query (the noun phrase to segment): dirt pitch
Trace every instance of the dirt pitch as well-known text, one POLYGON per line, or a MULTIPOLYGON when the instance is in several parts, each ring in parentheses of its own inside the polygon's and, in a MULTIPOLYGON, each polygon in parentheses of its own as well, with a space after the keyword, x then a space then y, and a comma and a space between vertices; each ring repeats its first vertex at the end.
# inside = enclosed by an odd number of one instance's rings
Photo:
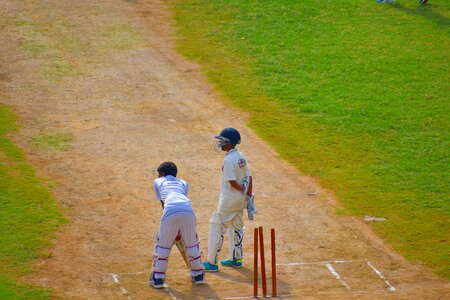
POLYGON ((1 16, 14 20, 18 18, 39 24, 54 22, 50 32, 40 34, 50 45, 54 38, 59 58, 73 68, 83 70, 57 79, 45 74, 52 53, 43 51, 37 56, 24 46, 26 26, 16 31, 7 26, 0 31, 0 101, 11 106, 21 118, 22 130, 10 137, 25 150, 29 160, 43 180, 56 183, 54 195, 70 221, 59 233, 48 258, 36 261, 34 272, 22 280, 56 290, 56 295, 69 299, 242 299, 252 295, 252 229, 256 226, 265 226, 267 246, 269 229, 277 228, 278 292, 286 298, 302 299, 450 299, 449 283, 436 277, 427 269, 407 262, 388 248, 361 220, 334 216, 330 209, 334 203, 332 195, 317 185, 313 179, 303 176, 282 160, 247 128, 245 115, 223 105, 196 65, 175 54, 169 2, 161 0, 138 0, 72 1, 64 0, 30 1, 5 0, 0 2, 1 16), (252 165, 257 203, 260 211, 254 222, 246 222, 247 234, 244 244, 245 257, 243 269, 222 269, 219 273, 207 275, 205 286, 194 286, 178 252, 173 250, 170 258, 167 282, 168 288, 161 291, 150 288, 147 283, 153 249, 153 239, 158 227, 161 210, 159 203, 155 201, 151 187, 157 165, 164 160, 173 160, 179 167, 179 176, 189 181, 191 186, 190 197, 197 215, 202 250, 206 258, 209 217, 217 204, 222 155, 214 153, 211 146, 212 136, 225 126, 234 126, 241 131, 243 138, 241 149, 246 153, 252 165), (59 48, 52 33, 64 37, 76 36, 94 45, 102 40, 101 29, 110 24, 127 24, 143 39, 131 50, 117 45, 109 51, 97 51, 96 47, 69 52, 59 48), (73 138, 66 151, 35 148, 29 143, 35 135, 68 134, 73 138))

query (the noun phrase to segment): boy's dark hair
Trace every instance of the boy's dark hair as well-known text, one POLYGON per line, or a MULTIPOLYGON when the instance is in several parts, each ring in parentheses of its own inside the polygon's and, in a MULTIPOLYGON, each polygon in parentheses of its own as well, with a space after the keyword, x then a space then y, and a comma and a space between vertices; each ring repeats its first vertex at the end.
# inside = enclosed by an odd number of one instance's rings
POLYGON ((177 173, 177 167, 174 163, 169 161, 170 162, 164 162, 157 168, 157 172, 159 173, 163 173, 165 176, 170 175, 176 177, 177 173))

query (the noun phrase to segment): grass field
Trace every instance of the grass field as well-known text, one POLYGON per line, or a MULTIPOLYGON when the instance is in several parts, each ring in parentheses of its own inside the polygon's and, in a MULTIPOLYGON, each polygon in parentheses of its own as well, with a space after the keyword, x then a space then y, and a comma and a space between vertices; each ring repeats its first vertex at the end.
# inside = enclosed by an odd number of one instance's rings
POLYGON ((0 104, 0 231, 0 299, 50 299, 50 291, 17 282, 19 277, 31 271, 30 264, 32 259, 40 257, 49 257, 52 253, 45 253, 44 248, 50 246, 50 241, 56 228, 65 221, 61 213, 48 189, 36 176, 32 167, 28 165, 21 150, 4 135, 17 129, 16 119, 12 112, 4 105, 0 104))
POLYGON ((273 146, 281 156, 296 166, 302 172, 318 178, 322 184, 334 192, 340 204, 336 209, 337 214, 386 217, 388 221, 372 224, 373 229, 409 260, 422 263, 431 267, 442 277, 450 279, 450 236, 449 157, 450 151, 449 120, 450 2, 434 0, 422 8, 416 1, 398 0, 395 5, 378 4, 374 1, 358 0, 250 1, 184 0, 174 1, 175 21, 178 36, 177 47, 181 53, 200 64, 225 101, 250 113, 249 124, 257 134, 273 146))

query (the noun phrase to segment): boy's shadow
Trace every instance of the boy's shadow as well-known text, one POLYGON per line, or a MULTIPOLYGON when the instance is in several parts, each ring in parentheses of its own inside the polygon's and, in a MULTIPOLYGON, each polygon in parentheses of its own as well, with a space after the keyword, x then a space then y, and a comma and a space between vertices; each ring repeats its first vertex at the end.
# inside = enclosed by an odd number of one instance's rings
MULTIPOLYGON (((242 268, 231 268, 235 271, 240 275, 227 274, 222 272, 214 273, 213 274, 222 278, 229 281, 240 283, 246 283, 253 286, 253 270, 248 269, 244 267, 242 268)), ((289 295, 291 294, 291 288, 290 284, 285 281, 281 280, 279 276, 277 276, 277 293, 278 295, 282 294, 289 295)), ((272 287, 271 276, 271 269, 266 267, 267 292, 270 296, 272 287)), ((258 281, 260 287, 261 283, 261 270, 259 266, 258 281)), ((259 286, 259 293, 261 296, 261 289, 259 286)))
POLYGON ((241 275, 234 275, 222 272, 212 273, 213 274, 226 280, 239 283, 252 283, 253 281, 253 271, 250 270, 244 267, 240 268, 229 268, 239 273, 241 275))
POLYGON ((409 14, 418 16, 423 17, 433 22, 440 28, 445 28, 449 26, 450 24, 450 20, 449 18, 438 13, 432 9, 434 5, 432 4, 428 4, 424 6, 420 6, 414 9, 410 8, 398 3, 392 3, 391 6, 401 11, 409 14))
POLYGON ((219 298, 212 287, 206 282, 202 285, 198 285, 192 284, 191 292, 187 293, 186 293, 174 290, 169 287, 160 290, 161 292, 166 294, 175 299, 181 299, 185 300, 190 299, 195 300, 206 299, 219 299, 219 298))

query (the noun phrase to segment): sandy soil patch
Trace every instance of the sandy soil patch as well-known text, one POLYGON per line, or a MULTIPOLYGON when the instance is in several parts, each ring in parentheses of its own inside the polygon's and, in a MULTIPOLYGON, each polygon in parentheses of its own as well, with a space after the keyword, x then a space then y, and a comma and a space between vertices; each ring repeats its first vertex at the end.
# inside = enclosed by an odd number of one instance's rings
POLYGON ((57 55, 78 71, 56 80, 43 74, 46 57, 33 55, 23 49, 21 32, 5 30, 0 31, 1 74, 0 79, 1 102, 12 106, 21 117, 23 129, 11 138, 22 147, 42 178, 58 184, 53 194, 71 222, 60 231, 50 258, 38 260, 35 273, 23 279, 39 285, 54 288, 61 297, 71 299, 239 299, 252 295, 252 228, 264 225, 269 246, 269 228, 277 228, 278 292, 288 298, 299 299, 443 299, 449 296, 449 284, 431 274, 427 269, 407 263, 381 242, 362 221, 351 218, 338 218, 329 211, 334 200, 331 194, 284 162, 246 126, 245 115, 223 105, 196 65, 175 54, 170 11, 167 1, 85 1, 50 0, 46 2, 5 0, 0 3, 1 10, 11 18, 19 17, 34 22, 54 21, 53 30, 65 29, 64 36, 75 35, 98 41, 100 32, 110 24, 121 24, 133 29, 142 39, 133 49, 123 49, 117 44, 114 51, 103 51, 101 46, 82 49, 78 52, 62 52, 57 55), (172 160, 179 166, 179 176, 189 181, 191 188, 190 197, 197 215, 201 247, 206 258, 209 217, 217 204, 222 156, 212 151, 212 137, 226 126, 238 127, 243 137, 241 149, 249 158, 253 171, 257 205, 260 211, 254 222, 246 221, 245 257, 243 269, 224 269, 216 274, 207 274, 205 286, 193 286, 189 274, 177 250, 173 250, 170 257, 166 291, 157 291, 148 286, 147 281, 152 259, 154 236, 158 228, 161 209, 151 190, 156 168, 161 161, 172 160), (55 132, 70 134, 72 141, 65 152, 32 148, 29 141, 38 134, 55 132))

